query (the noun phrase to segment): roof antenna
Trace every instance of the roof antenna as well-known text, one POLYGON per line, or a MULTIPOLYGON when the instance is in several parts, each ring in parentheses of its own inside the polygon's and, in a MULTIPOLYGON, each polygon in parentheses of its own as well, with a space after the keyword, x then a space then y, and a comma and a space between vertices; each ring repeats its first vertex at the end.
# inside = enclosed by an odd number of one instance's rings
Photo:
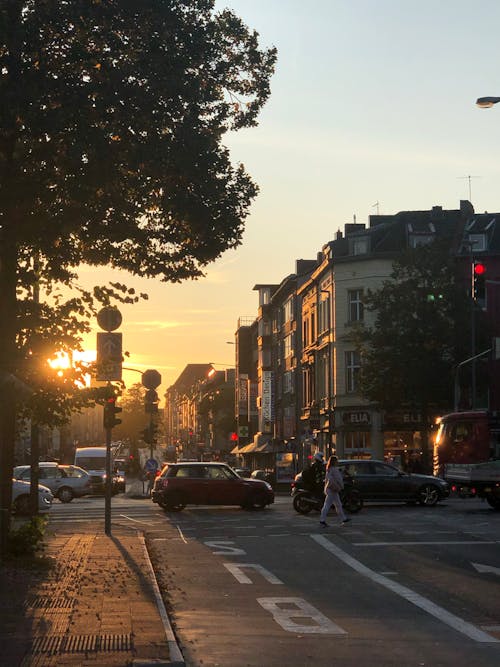
POLYGON ((377 199, 377 202, 371 207, 374 208, 376 207, 376 214, 379 215, 379 202, 377 199))
POLYGON ((468 181, 469 198, 469 202, 473 203, 472 202, 471 187, 471 179, 474 178, 480 178, 480 176, 473 176, 470 175, 466 176, 459 177, 457 178, 463 179, 467 179, 468 181))

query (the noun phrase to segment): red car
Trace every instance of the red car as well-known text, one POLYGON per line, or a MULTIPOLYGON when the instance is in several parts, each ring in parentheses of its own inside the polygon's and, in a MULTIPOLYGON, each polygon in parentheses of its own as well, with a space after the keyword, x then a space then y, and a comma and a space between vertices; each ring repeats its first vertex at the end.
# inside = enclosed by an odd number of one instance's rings
POLYGON ((245 509, 262 509, 274 502, 274 492, 270 484, 265 481, 254 479, 243 479, 229 466, 223 463, 201 462, 168 463, 156 479, 152 493, 152 500, 168 511, 181 511, 187 504, 204 505, 238 505, 245 509))

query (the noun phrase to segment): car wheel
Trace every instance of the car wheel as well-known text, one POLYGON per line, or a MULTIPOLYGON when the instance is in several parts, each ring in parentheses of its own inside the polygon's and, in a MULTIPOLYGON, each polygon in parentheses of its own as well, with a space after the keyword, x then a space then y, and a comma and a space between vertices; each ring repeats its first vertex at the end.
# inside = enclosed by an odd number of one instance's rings
POLYGON ((182 511, 186 506, 186 502, 184 498, 179 494, 170 494, 165 500, 163 504, 163 509, 166 511, 171 511, 175 512, 182 511))
POLYGON ((62 503, 67 503, 71 502, 74 496, 72 489, 68 487, 62 487, 58 492, 57 496, 62 503))
POLYGON ((13 505, 13 509, 16 514, 21 515, 26 515, 30 513, 30 495, 22 495, 17 497, 13 505))
POLYGON ((360 511, 363 507, 363 500, 361 495, 357 489, 353 489, 348 491, 343 495, 342 502, 344 509, 349 513, 356 513, 360 511))
POLYGON ((438 502, 439 498, 439 492, 437 487, 432 484, 426 484, 419 489, 418 494, 418 500, 421 505, 429 507, 434 505, 438 502))
POLYGON ((250 498, 247 504, 247 508, 253 510, 263 510, 268 503, 267 497, 262 493, 257 493, 250 498))

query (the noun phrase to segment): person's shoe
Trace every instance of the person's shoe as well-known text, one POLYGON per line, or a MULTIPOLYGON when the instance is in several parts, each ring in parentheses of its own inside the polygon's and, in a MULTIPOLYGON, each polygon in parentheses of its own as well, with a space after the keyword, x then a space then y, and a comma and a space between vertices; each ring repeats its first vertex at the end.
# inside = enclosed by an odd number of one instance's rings
POLYGON ((344 519, 341 523, 341 525, 345 525, 344 524, 351 521, 351 519, 349 518, 344 519))
POLYGON ((324 528, 327 528, 328 526, 329 525, 325 522, 324 521, 320 521, 320 526, 324 528))

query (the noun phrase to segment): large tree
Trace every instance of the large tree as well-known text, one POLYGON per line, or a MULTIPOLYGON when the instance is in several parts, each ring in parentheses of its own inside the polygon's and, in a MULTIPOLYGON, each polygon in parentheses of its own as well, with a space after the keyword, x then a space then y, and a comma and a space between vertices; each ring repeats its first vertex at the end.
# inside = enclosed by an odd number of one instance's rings
MULTIPOLYGON (((373 314, 373 322, 354 333, 353 337, 357 343, 361 358, 359 382, 362 394, 388 412, 411 408, 419 412, 425 429, 431 415, 443 410, 449 410, 453 404, 454 371, 457 364, 471 356, 471 308, 474 307, 456 259, 450 251, 449 239, 405 251, 394 263, 392 274, 379 290, 368 292, 364 307, 373 314)), ((485 325, 478 326, 478 349, 487 349, 488 341, 485 325)), ((476 312, 476 325, 481 319, 482 312, 476 312)))
MULTIPOLYGON (((43 355, 61 341, 69 348, 78 343, 84 321, 95 308, 91 297, 109 300, 110 294, 101 290, 92 295, 81 291, 68 301, 53 301, 55 286, 76 287, 79 264, 112 266, 139 275, 172 282, 201 276, 206 265, 241 242, 244 220, 258 189, 241 165, 233 165, 223 142, 225 132, 255 125, 259 111, 267 98, 277 52, 259 48, 258 36, 228 9, 215 14, 213 0, 38 0, 0 0, 0 265, 0 369, 2 380, 22 378, 28 354, 43 355), (67 331, 59 318, 61 308, 72 327, 67 331), (60 337, 47 336, 47 325, 60 337), (41 317, 39 293, 46 308, 41 317)), ((8 514, 14 435, 14 418, 19 392, 5 391, 0 410, 1 518, 8 514)))

